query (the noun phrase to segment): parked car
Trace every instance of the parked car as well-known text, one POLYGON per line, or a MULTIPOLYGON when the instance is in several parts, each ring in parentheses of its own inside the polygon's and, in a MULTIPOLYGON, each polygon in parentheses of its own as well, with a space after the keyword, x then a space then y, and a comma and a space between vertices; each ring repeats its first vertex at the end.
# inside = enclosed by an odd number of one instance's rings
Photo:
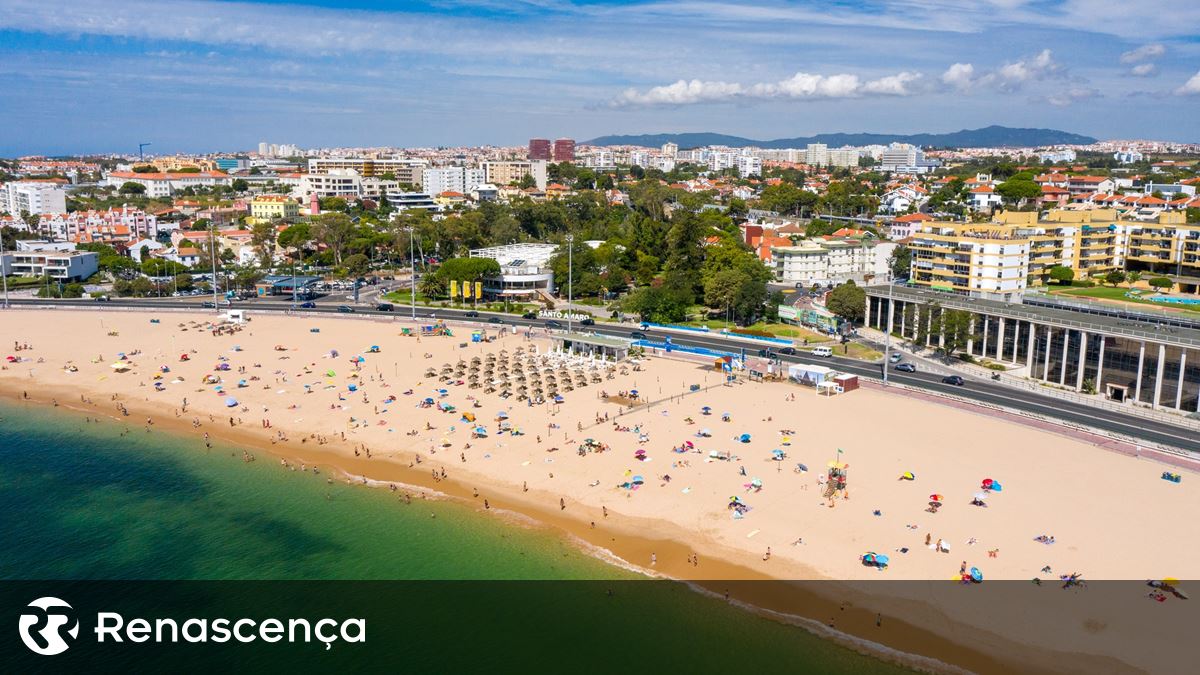
POLYGON ((466 318, 467 317, 478 317, 480 316, 478 312, 473 310, 470 310, 465 313, 466 318))
POLYGON ((394 305, 390 303, 379 303, 376 307, 377 312, 378 311, 390 312, 394 311, 394 305))
POLYGON ((958 386, 964 386, 965 382, 961 376, 955 375, 949 375, 942 378, 942 383, 947 384, 958 386))
POLYGON ((903 357, 902 353, 897 352, 893 352, 889 358, 892 363, 897 363, 901 361, 903 357))
POLYGON ((536 320, 538 317, 536 313, 532 312, 525 312, 521 318, 528 320, 536 320))
POLYGON ((894 369, 901 372, 913 373, 917 372, 917 368, 914 364, 906 362, 895 364, 894 369))
POLYGON ((637 339, 643 339, 641 340, 647 339, 647 335, 641 331, 632 331, 630 334, 630 338, 637 339))
POLYGON ((554 320, 550 320, 546 322, 547 328, 557 329, 561 329, 565 326, 560 321, 554 320))
POLYGON ((346 305, 339 305, 336 310, 341 313, 353 313, 356 311, 353 307, 346 305))
POLYGON ((312 309, 317 307, 316 303, 312 301, 305 301, 298 306, 301 308, 308 309, 312 309))
POLYGON ((796 354, 797 350, 793 347, 783 347, 778 350, 778 353, 782 355, 787 355, 791 356, 796 354))
POLYGON ((584 326, 594 326, 596 322, 593 318, 589 317, 581 319, 580 324, 584 326))

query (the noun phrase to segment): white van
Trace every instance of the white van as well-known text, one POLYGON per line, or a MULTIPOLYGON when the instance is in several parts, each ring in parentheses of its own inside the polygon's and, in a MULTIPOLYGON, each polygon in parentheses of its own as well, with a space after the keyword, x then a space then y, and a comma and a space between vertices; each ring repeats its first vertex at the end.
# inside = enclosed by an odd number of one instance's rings
POLYGON ((812 351, 812 355, 819 357, 833 357, 833 351, 831 347, 825 346, 817 346, 812 351))

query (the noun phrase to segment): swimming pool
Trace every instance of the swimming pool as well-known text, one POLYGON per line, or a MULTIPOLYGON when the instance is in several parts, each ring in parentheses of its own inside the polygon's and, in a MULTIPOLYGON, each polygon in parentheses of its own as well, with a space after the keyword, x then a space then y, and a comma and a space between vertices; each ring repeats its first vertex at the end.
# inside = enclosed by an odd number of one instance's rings
POLYGON ((1166 296, 1157 296, 1159 297, 1141 298, 1143 299, 1147 299, 1153 302, 1190 305, 1200 305, 1200 298, 1185 298, 1166 296))

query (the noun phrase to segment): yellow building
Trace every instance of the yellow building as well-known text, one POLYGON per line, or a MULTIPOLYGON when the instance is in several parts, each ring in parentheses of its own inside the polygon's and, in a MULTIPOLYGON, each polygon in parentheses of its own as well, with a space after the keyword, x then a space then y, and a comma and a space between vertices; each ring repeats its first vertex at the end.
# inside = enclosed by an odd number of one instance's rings
POLYGON ((250 201, 251 218, 256 222, 296 218, 299 214, 299 205, 297 201, 284 195, 259 195, 250 201))

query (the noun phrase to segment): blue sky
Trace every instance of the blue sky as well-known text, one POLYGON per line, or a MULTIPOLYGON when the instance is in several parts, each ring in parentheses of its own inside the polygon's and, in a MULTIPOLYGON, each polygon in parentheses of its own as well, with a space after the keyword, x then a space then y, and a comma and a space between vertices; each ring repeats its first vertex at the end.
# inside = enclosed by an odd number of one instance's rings
POLYGON ((0 155, 135 151, 138 142, 152 142, 155 152, 240 150, 264 141, 311 146, 521 144, 531 136, 588 138, 609 133, 713 131, 764 139, 836 131, 939 132, 997 124, 1057 128, 1101 137, 1200 141, 1200 3, 1171 0, 929 0, 812 1, 650 0, 615 2, 512 0, 237 2, 223 0, 0 0, 0 155))

